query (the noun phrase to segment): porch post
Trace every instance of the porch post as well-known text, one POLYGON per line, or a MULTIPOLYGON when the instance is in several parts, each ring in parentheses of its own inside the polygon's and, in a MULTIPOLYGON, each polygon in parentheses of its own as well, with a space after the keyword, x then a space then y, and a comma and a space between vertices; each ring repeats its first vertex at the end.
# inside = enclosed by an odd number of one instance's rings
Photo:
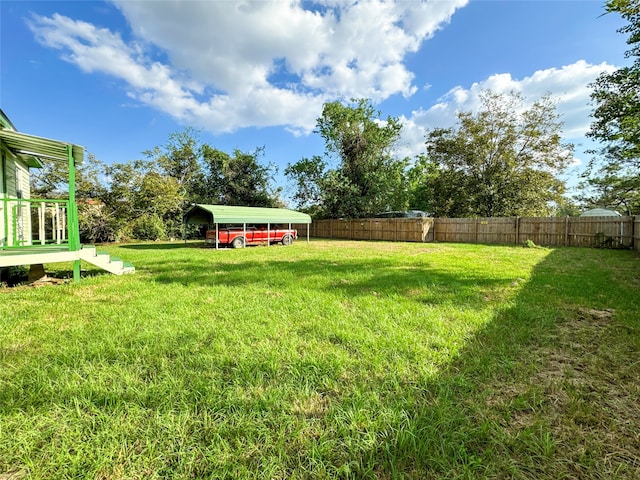
POLYGON ((4 153, 0 150, 0 175, 1 183, 0 187, 2 190, 2 201, 3 227, 0 231, 0 246, 5 247, 9 246, 9 228, 8 195, 6 178, 5 174, 6 170, 6 162, 4 153))
POLYGON ((46 244, 46 229, 45 220, 46 206, 45 202, 40 202, 38 211, 39 217, 39 237, 41 246, 46 244))
MULTIPOLYGON (((69 233, 68 238, 69 250, 77 253, 80 249, 79 227, 78 214, 75 193, 75 162, 71 145, 67 145, 69 180, 68 178, 69 192, 68 220, 67 224, 69 233)), ((76 282, 80 280, 81 262, 79 259, 73 261, 73 278, 76 282)))

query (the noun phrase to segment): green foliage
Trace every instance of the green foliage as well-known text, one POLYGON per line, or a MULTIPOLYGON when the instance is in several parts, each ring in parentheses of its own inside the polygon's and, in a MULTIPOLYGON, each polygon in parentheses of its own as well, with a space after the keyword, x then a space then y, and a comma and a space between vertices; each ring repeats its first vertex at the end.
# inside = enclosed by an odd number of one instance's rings
POLYGON ((179 186, 180 195, 185 199, 195 195, 202 181, 202 171, 200 159, 200 144, 197 131, 190 127, 180 132, 171 133, 165 147, 157 147, 144 153, 148 159, 157 166, 160 172, 174 180, 179 186))
POLYGON ((561 202, 566 185, 555 176, 564 170, 572 158, 573 145, 561 143, 561 125, 552 99, 545 95, 526 110, 519 94, 501 94, 485 91, 481 96, 481 107, 478 112, 459 112, 457 127, 448 129, 436 128, 427 137, 427 156, 418 163, 410 177, 414 179, 413 194, 417 205, 430 204, 432 208, 428 209, 437 216, 456 217, 545 216, 552 213, 553 204, 561 202), (428 195, 433 198, 420 201, 420 197, 428 195))
POLYGON ((98 243, 115 241, 118 228, 114 219, 106 205, 100 201, 86 199, 79 202, 78 207, 78 214, 80 237, 82 242, 94 243, 98 243))
POLYGON ((610 73, 602 73, 592 85, 593 89, 591 96, 596 106, 593 114, 594 120, 588 135, 595 139, 606 143, 605 149, 608 162, 638 168, 640 164, 640 26, 640 2, 636 0, 608 0, 605 7, 608 13, 619 13, 628 23, 618 31, 629 35, 627 42, 631 47, 626 53, 627 58, 634 58, 633 64, 610 73))
POLYGON ((166 239, 167 235, 164 219, 157 214, 153 213, 146 213, 134 220, 131 227, 131 231, 134 238, 142 240, 151 240, 166 239))
POLYGON ((262 166, 258 160, 263 151, 261 147, 251 154, 235 149, 233 156, 204 144, 201 149, 205 172, 203 176, 202 188, 199 197, 202 203, 263 207, 274 207, 278 202, 279 190, 272 191, 271 184, 276 167, 272 165, 262 166))
POLYGON ((384 121, 368 100, 360 99, 347 104, 338 101, 325 103, 321 117, 317 119, 317 132, 325 141, 325 152, 328 162, 315 155, 312 159, 304 158, 286 168, 285 173, 295 183, 296 191, 294 197, 299 207, 315 210, 319 216, 334 218, 353 218, 370 216, 381 211, 406 209, 407 197, 405 173, 408 161, 393 159, 392 150, 400 135, 401 125, 397 118, 389 117, 384 121), (327 168, 330 162, 337 165, 333 168, 327 168))
POLYGON ((111 165, 106 170, 111 180, 110 189, 105 201, 106 207, 110 216, 114 218, 118 226, 115 236, 120 239, 130 237, 144 239, 153 239, 180 236, 180 226, 182 222, 182 207, 185 201, 183 194, 184 190, 177 179, 160 171, 159 166, 156 162, 148 160, 138 160, 132 162, 111 165), (155 222, 158 218, 163 225, 161 229, 155 222))
POLYGON ((587 175, 584 181, 580 183, 581 190, 577 197, 584 208, 610 208, 618 211, 626 215, 635 215, 640 213, 640 175, 634 174, 627 170, 626 173, 619 174, 602 171, 595 175, 591 176, 587 175))
MULTIPOLYGON (((31 192, 35 198, 57 198, 68 195, 68 162, 50 160, 43 162, 43 168, 30 170, 31 192)), ((77 166, 75 179, 76 191, 76 198, 81 199, 94 198, 101 198, 105 192, 104 170, 106 166, 92 154, 88 153, 82 164, 77 166)))
POLYGON ((425 155, 419 155, 407 173, 408 185, 409 205, 413 208, 427 212, 434 212, 436 208, 434 197, 435 187, 439 174, 437 165, 429 160, 425 155))
MULTIPOLYGON (((81 240, 85 242, 102 242, 135 238, 144 239, 177 238, 182 236, 182 214, 193 203, 208 203, 234 205, 275 207, 282 206, 279 196, 281 190, 272 188, 274 165, 261 165, 258 158, 263 151, 260 147, 253 153, 246 153, 236 150, 232 156, 200 142, 195 130, 188 128, 181 132, 171 134, 166 145, 144 152, 146 159, 106 165, 89 154, 83 165, 76 166, 76 192, 81 240)), ((32 191, 36 197, 47 198, 67 197, 68 188, 68 165, 64 162, 46 162, 42 169, 32 171, 32 191)), ((192 227, 185 234, 196 233, 192 227)))
POLYGON ((299 208, 306 210, 315 208, 318 209, 322 203, 323 193, 324 193, 323 184, 325 173, 327 169, 327 163, 319 156, 314 156, 310 159, 305 157, 293 164, 289 164, 285 169, 284 173, 295 184, 295 192, 292 198, 299 208))
POLYGON ((627 42, 630 47, 625 56, 634 59, 633 64, 610 73, 602 73, 592 85, 593 90, 591 97, 595 105, 593 116, 594 120, 587 135, 602 143, 602 148, 591 152, 595 155, 584 174, 582 201, 588 206, 595 205, 601 206, 622 207, 629 214, 640 213, 640 124, 640 2, 636 0, 608 0, 605 7, 608 13, 618 13, 629 23, 618 31, 629 35, 627 42))

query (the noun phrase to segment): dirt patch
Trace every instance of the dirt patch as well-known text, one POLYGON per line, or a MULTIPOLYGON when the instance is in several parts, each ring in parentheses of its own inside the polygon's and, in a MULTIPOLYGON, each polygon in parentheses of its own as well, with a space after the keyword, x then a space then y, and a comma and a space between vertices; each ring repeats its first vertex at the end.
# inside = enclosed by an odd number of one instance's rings
POLYGON ((525 431, 546 431, 554 444, 544 469, 546 473, 574 472, 577 478, 640 478, 640 417, 638 413, 640 393, 640 369, 637 362, 638 354, 637 345, 627 331, 616 325, 614 309, 578 308, 569 307, 565 320, 560 320, 552 331, 528 352, 523 352, 521 373, 510 380, 498 381, 490 386, 492 394, 485 401, 489 416, 497 420, 507 435, 517 443, 525 431))
POLYGON ((20 480, 25 478, 29 475, 28 474, 26 470, 17 470, 5 473, 0 473, 0 480, 20 480))
POLYGON ((577 317, 579 320, 598 321, 607 322, 611 320, 615 313, 615 309, 609 309, 601 310, 589 308, 579 308, 577 311, 577 317))

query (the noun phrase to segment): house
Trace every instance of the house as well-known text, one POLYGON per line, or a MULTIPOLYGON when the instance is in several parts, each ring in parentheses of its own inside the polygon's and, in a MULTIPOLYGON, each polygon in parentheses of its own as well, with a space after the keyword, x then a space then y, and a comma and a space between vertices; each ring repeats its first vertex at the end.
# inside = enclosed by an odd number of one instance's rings
POLYGON ((82 259, 115 274, 129 273, 134 270, 132 265, 97 252, 94 246, 81 246, 80 241, 77 204, 75 198, 75 168, 83 162, 84 148, 78 145, 26 134, 18 131, 2 110, 0 110, 0 269, 11 266, 32 265, 61 262, 73 262, 73 280, 79 280, 82 259), (68 171, 68 199, 33 199, 30 193, 30 169, 42 167, 45 162, 63 162, 68 171))

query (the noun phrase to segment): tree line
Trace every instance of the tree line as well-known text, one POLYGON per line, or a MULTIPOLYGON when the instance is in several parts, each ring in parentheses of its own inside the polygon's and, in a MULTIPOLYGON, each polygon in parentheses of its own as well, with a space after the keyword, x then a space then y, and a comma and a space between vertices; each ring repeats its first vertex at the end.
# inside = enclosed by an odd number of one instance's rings
MULTIPOLYGON (((397 158, 403 125, 396 116, 383 118, 368 99, 326 102, 314 132, 324 139, 325 153, 289 163, 283 172, 293 187, 292 206, 311 214, 315 218, 364 218, 388 211, 419 209, 436 216, 455 217, 545 216, 578 214, 578 206, 614 207, 629 215, 640 213, 640 0, 608 0, 605 5, 607 13, 618 13, 629 23, 619 31, 629 35, 627 57, 634 59, 632 65, 598 77, 592 85, 593 121, 588 135, 602 146, 592 152, 593 158, 585 171, 578 196, 567 198, 567 184, 560 178, 573 159, 574 145, 562 141, 562 124, 553 98, 548 95, 530 102, 515 93, 481 92, 479 109, 457 113, 457 122, 452 128, 434 128, 426 134, 424 152, 414 158, 397 158)), ((107 165, 90 155, 77 174, 81 236, 88 241, 181 237, 183 212, 193 203, 272 207, 285 205, 280 187, 273 186, 278 167, 260 162, 265 148, 227 153, 201 142, 195 129, 189 128, 171 135, 165 145, 143 152, 145 159, 107 165)), ((33 194, 48 198, 65 190, 66 174, 61 165, 48 164, 33 176, 33 194)))
POLYGON ((293 198, 297 206, 320 218, 367 217, 388 210, 422 209, 435 216, 454 217, 478 217, 576 215, 583 207, 610 207, 627 215, 640 214, 640 0, 608 0, 605 4, 606 14, 619 14, 628 23, 618 31, 628 36, 626 57, 634 60, 631 65, 599 76, 592 86, 593 122, 587 135, 602 146, 590 151, 592 158, 583 174, 578 193, 572 198, 567 197, 567 184, 560 178, 573 159, 574 145, 562 142, 562 124, 553 99, 547 95, 528 104, 518 93, 499 94, 487 90, 480 95, 480 106, 476 111, 458 112, 455 127, 433 129, 427 133, 424 153, 413 159, 397 159, 393 155, 400 137, 401 125, 396 117, 381 118, 368 100, 352 100, 351 105, 336 101, 325 105, 315 131, 325 139, 325 155, 302 159, 288 166, 285 172, 297 188, 293 198))
MULTIPOLYGON (((279 189, 272 186, 276 166, 260 163, 263 148, 257 148, 252 152, 235 151, 231 153, 224 152, 200 141, 198 133, 190 127, 183 131, 172 134, 165 145, 143 152, 143 159, 107 165, 90 154, 76 171, 76 189, 81 239, 92 242, 119 241, 130 239, 153 239, 182 238, 183 232, 182 215, 194 203, 271 207, 282 206, 279 189)), ((32 176, 32 195, 44 198, 51 198, 62 195, 68 189, 66 165, 49 162, 32 176)))

